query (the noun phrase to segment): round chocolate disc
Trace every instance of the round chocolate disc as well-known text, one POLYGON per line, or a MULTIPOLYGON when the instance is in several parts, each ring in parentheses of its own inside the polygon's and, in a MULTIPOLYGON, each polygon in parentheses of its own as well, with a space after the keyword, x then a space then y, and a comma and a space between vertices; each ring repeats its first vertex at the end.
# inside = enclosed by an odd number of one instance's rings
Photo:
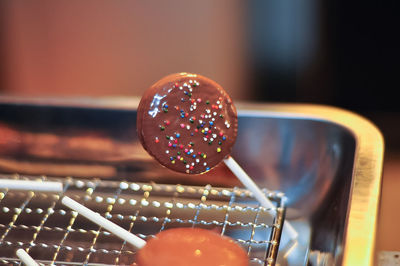
POLYGON ((137 127, 139 138, 144 148, 161 164, 175 171, 192 174, 197 174, 207 172, 229 155, 237 135, 237 112, 230 97, 219 84, 201 75, 185 73, 168 75, 156 83, 145 92, 138 107, 137 120, 137 127))
POLYGON ((137 252, 137 265, 142 266, 185 266, 189 265, 194 266, 219 266, 223 265, 230 266, 249 266, 249 259, 244 249, 228 237, 222 236, 216 232, 206 229, 185 227, 187 228, 172 228, 158 233, 155 237, 150 239, 144 247, 137 252))

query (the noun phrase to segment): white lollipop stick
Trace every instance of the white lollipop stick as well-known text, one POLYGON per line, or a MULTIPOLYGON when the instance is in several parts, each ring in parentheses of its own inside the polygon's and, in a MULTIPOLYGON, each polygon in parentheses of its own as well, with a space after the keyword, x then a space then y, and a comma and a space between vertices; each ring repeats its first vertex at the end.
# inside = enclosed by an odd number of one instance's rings
POLYGON ((145 247, 146 241, 140 238, 119 226, 103 217, 98 213, 91 210, 77 202, 66 196, 64 196, 61 202, 68 207, 72 209, 91 221, 104 228, 115 235, 129 243, 138 249, 145 247))
POLYGON ((0 189, 21 190, 37 191, 44 192, 62 192, 63 190, 63 185, 61 182, 41 181, 20 180, 8 179, 0 179, 0 189))
MULTIPOLYGON (((275 209, 275 205, 269 200, 261 190, 255 183, 240 166, 230 155, 224 161, 225 164, 247 189, 251 191, 256 199, 260 202, 261 206, 267 208, 275 209)), ((285 221, 285 226, 289 235, 292 240, 298 238, 298 233, 288 221, 285 221)))
POLYGON ((28 266, 39 266, 39 265, 26 251, 22 249, 18 249, 16 252, 16 254, 23 263, 28 266))

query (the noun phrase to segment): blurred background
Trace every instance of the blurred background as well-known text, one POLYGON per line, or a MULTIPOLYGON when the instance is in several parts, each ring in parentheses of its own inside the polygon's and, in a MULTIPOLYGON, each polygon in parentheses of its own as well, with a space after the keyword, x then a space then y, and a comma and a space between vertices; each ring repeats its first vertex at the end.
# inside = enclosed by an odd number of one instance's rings
POLYGON ((387 1, 359 3, 345 0, 327 1, 308 0, 294 1, 253 0, 153 1, 45 1, 0 1, 0 95, 76 97, 113 96, 140 96, 146 88, 163 76, 176 72, 194 72, 210 77, 222 85, 235 100, 266 102, 295 102, 325 104, 344 108, 358 113, 372 120, 383 132, 386 142, 386 151, 381 214, 377 247, 381 250, 400 250, 400 230, 397 225, 400 218, 400 214, 392 211, 397 207, 392 205, 400 201, 400 126, 400 107, 395 92, 398 88, 398 41, 395 26, 397 9, 387 1))

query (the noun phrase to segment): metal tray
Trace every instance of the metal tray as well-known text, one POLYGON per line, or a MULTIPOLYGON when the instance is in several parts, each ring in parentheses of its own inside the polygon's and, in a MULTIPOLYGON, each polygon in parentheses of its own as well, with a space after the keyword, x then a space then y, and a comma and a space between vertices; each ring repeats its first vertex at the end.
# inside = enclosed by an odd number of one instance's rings
MULTIPOLYGON (((279 250, 278 263, 291 265, 320 264, 325 261, 339 265, 373 265, 374 259, 375 233, 380 193, 383 153, 383 139, 378 129, 365 119, 351 112, 327 106, 283 104, 238 104, 239 114, 239 135, 232 155, 259 185, 273 191, 283 191, 286 196, 286 216, 300 233, 297 247, 290 250, 279 250)), ((0 173, 8 175, 16 173, 20 175, 41 175, 63 178, 70 176, 83 180, 119 181, 170 184, 191 187, 211 185, 216 188, 231 188, 241 186, 228 170, 222 165, 204 176, 179 175, 159 166, 143 151, 136 137, 136 113, 137 99, 97 99, 93 100, 75 99, 25 99, 10 97, 0 97, 0 173)))

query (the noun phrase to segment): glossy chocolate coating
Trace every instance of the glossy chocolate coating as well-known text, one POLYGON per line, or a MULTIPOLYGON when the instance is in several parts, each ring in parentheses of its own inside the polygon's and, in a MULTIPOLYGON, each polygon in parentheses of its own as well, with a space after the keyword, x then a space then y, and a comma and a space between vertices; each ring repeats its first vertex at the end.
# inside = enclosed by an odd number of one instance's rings
POLYGON ((163 165, 175 171, 192 174, 204 173, 215 166, 230 154, 237 135, 237 112, 229 95, 215 82, 200 75, 184 73, 168 75, 149 88, 144 94, 138 108, 137 122, 139 138, 144 148, 158 161, 163 165))
POLYGON ((189 265, 194 266, 218 266, 222 265, 237 266, 249 266, 249 260, 245 251, 231 239, 206 229, 196 228, 174 228, 158 233, 155 238, 150 239, 144 247, 137 253, 137 262, 138 266, 185 266, 189 265))

